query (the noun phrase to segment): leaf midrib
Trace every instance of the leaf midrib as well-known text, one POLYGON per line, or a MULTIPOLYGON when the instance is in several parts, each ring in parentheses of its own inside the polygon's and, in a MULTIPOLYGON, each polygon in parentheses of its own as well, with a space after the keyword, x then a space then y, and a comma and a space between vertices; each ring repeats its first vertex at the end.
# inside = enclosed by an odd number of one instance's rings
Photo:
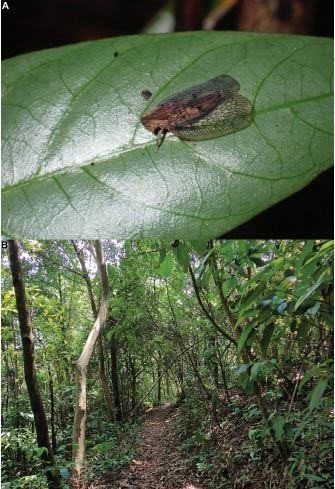
MULTIPOLYGON (((156 142, 154 139, 153 141, 135 145, 130 148, 106 156, 98 160, 92 159, 83 162, 78 166, 76 166, 74 170, 72 165, 68 165, 64 168, 40 176, 30 177, 29 180, 25 180, 12 184, 7 185, 2 188, 2 192, 5 193, 18 188, 50 178, 65 173, 67 169, 71 169, 70 173, 74 173, 82 171, 82 167, 88 166, 92 163, 97 164, 102 163, 106 163, 120 156, 135 150, 152 146, 156 146, 156 142)), ((331 93, 321 95, 312 97, 307 97, 294 102, 289 102, 285 104, 279 104, 267 108, 254 111, 255 118, 261 115, 270 113, 278 110, 289 109, 301 104, 325 99, 334 95, 331 93)), ((330 135, 334 133, 332 133, 319 128, 315 129, 330 135)))

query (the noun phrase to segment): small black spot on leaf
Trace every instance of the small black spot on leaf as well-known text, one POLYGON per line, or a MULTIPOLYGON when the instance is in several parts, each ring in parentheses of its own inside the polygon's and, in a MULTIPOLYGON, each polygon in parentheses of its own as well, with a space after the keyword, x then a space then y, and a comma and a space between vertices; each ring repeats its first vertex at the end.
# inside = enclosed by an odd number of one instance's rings
POLYGON ((152 92, 148 91, 150 90, 145 89, 141 91, 141 94, 143 98, 147 100, 152 96, 152 92))

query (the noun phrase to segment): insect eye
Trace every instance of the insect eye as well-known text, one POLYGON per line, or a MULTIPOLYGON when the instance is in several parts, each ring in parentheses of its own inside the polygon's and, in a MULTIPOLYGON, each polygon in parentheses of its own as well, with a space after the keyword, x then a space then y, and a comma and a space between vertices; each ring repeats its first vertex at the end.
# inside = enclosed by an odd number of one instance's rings
POLYGON ((162 128, 159 127, 155 128, 155 129, 153 133, 155 134, 153 135, 157 135, 161 130, 161 129, 162 128))

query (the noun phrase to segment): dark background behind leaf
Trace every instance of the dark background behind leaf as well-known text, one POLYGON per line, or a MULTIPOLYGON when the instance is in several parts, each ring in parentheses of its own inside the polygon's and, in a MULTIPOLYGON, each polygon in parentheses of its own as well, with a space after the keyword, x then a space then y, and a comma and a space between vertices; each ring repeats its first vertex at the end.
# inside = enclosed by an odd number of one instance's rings
MULTIPOLYGON (((211 2, 207 0, 176 0, 172 3, 161 0, 147 0, 143 2, 132 0, 97 0, 93 2, 86 0, 37 1, 24 4, 13 0, 8 2, 9 10, 3 10, 2 59, 28 52, 84 41, 143 32, 163 7, 169 8, 174 16, 175 31, 201 29, 226 2, 211 2)), ((333 170, 328 170, 299 192, 260 214, 256 217, 225 235, 232 238, 309 237, 331 237, 333 233, 333 170)), ((233 6, 223 15, 217 15, 213 29, 218 30, 246 30, 316 35, 328 37, 333 36, 333 2, 328 0, 240 0, 236 0, 233 6)))

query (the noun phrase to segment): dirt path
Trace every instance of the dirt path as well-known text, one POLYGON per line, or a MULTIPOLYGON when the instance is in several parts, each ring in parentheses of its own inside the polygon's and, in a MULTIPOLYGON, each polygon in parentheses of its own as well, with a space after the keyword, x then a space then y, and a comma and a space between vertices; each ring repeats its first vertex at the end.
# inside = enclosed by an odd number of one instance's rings
POLYGON ((143 428, 136 447, 136 454, 131 464, 127 469, 122 471, 120 478, 109 487, 116 489, 204 489, 198 482, 196 477, 189 475, 179 452, 175 446, 175 441, 170 427, 171 423, 176 415, 176 409, 168 405, 150 409, 146 414, 147 419, 144 423, 143 428))

